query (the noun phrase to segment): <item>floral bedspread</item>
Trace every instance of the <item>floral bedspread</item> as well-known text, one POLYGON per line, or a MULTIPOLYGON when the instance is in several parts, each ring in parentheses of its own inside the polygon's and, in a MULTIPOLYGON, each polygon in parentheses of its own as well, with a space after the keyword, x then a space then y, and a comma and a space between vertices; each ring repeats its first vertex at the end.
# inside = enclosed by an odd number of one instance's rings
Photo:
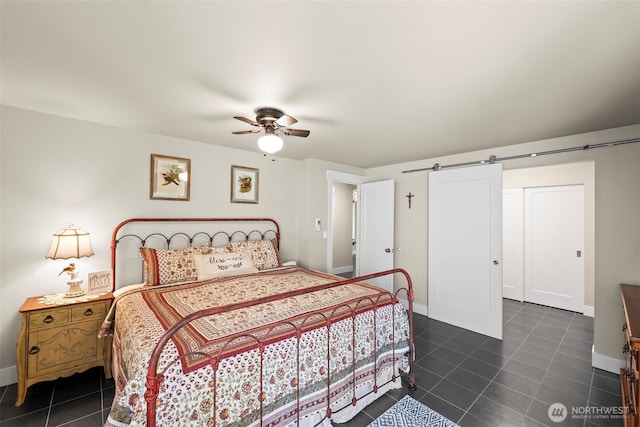
POLYGON ((355 283, 320 290, 318 286, 336 281, 336 277, 316 271, 292 268, 278 271, 243 275, 162 288, 147 288, 143 291, 126 294, 116 300, 116 314, 114 322, 114 375, 117 391, 106 426, 146 425, 146 404, 144 397, 148 360, 156 343, 168 327, 187 314, 211 307, 225 307, 221 313, 196 320, 181 330, 167 343, 158 368, 165 373, 157 403, 157 425, 171 426, 184 425, 259 425, 262 403, 263 425, 314 424, 323 418, 329 404, 333 412, 332 420, 344 423, 369 402, 389 389, 400 387, 400 380, 386 384, 354 407, 350 404, 354 393, 359 397, 388 381, 397 369, 398 360, 408 349, 408 320, 404 307, 381 289, 365 283, 355 283), (236 304, 304 288, 307 292, 270 302, 227 309, 236 304), (213 354, 218 362, 217 371, 212 368, 211 359, 201 353, 213 354), (366 301, 378 301, 376 310, 366 301), (258 342, 264 342, 262 357, 258 342), (299 341, 295 330, 301 331, 299 341), (352 371, 354 356, 356 371, 352 371))

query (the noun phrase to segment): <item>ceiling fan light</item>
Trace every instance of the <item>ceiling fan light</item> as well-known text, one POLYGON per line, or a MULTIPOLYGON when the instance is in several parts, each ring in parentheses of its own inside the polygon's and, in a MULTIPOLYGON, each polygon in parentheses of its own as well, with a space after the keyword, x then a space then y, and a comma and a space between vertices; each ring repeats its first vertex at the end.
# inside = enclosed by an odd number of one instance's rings
POLYGON ((272 154, 282 149, 283 145, 283 140, 278 136, 274 134, 269 133, 262 136, 258 139, 258 145, 261 150, 267 153, 272 154))

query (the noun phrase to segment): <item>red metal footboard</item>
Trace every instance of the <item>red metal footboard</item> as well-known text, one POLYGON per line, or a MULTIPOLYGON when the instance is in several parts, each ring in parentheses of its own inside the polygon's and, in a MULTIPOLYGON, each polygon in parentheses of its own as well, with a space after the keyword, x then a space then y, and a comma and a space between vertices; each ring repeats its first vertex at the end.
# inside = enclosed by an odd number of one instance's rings
MULTIPOLYGON (((158 372, 158 367, 160 356, 166 344, 179 329, 196 319, 212 315, 225 310, 241 308, 251 305, 271 302, 281 298, 303 294, 306 290, 295 290, 281 295, 264 297, 257 300, 224 307, 216 307, 200 311, 187 316, 175 324, 165 333, 157 344, 150 358, 147 376, 145 399, 147 403, 147 425, 151 427, 156 426, 156 406, 160 388, 163 378, 163 372, 158 372)), ((404 269, 394 269, 321 285, 315 289, 324 289, 356 282, 365 282, 371 279, 397 273, 402 274, 405 278, 407 285, 396 291, 394 297, 397 302, 399 296, 406 296, 408 303, 409 345, 408 362, 410 370, 404 375, 411 389, 415 389, 415 380, 413 367, 414 357, 413 332, 413 285, 409 275, 404 269)), ((377 342, 373 346, 373 356, 376 381, 372 391, 358 398, 355 397, 356 377, 356 363, 355 326, 353 326, 352 349, 353 353, 351 371, 351 386, 353 390, 351 402, 332 412, 338 412, 351 405, 355 407, 358 401, 368 396, 372 393, 377 393, 380 387, 397 379, 395 372, 390 380, 383 384, 377 384, 378 366, 376 362, 377 358, 377 342)), ((263 378, 262 378, 265 344, 256 336, 249 334, 243 334, 229 338, 223 347, 230 345, 233 341, 239 338, 255 340, 256 346, 260 352, 260 393, 256 398, 260 403, 260 425, 263 425, 264 407, 263 378)), ((287 321, 272 327, 290 326, 298 343, 297 364, 298 368, 297 379, 300 380, 300 338, 302 334, 301 328, 287 321)), ((330 405, 331 371, 327 375, 326 394, 327 408, 323 420, 331 417, 332 411, 330 405)), ((369 297, 358 300, 355 307, 371 307, 376 310, 380 297, 375 300, 369 297)), ((219 356, 224 350, 220 350, 217 354, 209 354, 210 364, 214 372, 214 381, 217 381, 217 373, 219 356)), ((297 381, 297 394, 295 410, 298 426, 300 419, 300 381, 297 381)), ((392 337, 392 344, 393 360, 400 361, 406 354, 396 354, 395 341, 395 328, 393 328, 392 337)), ((332 322, 323 313, 309 313, 303 320, 302 325, 312 316, 323 316, 328 327, 332 322)), ((216 387, 214 387, 213 405, 214 423, 216 419, 217 405, 216 387)), ((329 360, 330 356, 329 345, 327 345, 327 365, 330 370, 329 360)), ((351 318, 355 318, 355 310, 350 307, 346 306, 351 312, 351 318)), ((374 315, 374 330, 377 328, 374 315)), ((346 307, 342 305, 335 310, 346 307)), ((395 310, 391 311, 395 317, 395 310)), ((178 362, 179 358, 172 362, 178 362)))

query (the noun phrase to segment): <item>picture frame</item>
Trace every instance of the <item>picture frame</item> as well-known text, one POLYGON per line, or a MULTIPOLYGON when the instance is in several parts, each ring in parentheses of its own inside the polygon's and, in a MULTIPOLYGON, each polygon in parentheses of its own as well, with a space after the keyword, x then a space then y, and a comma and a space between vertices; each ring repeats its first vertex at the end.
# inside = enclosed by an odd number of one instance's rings
POLYGON ((87 286, 86 293, 90 295, 97 294, 101 294, 109 292, 112 290, 112 269, 104 269, 106 270, 101 270, 87 273, 87 286))
POLYGON ((257 204, 259 200, 259 169, 243 166, 231 165, 231 194, 230 199, 231 203, 250 203, 257 204))
POLYGON ((159 200, 167 200, 190 201, 190 159, 172 156, 168 156, 156 154, 151 154, 150 175, 150 199, 159 200))

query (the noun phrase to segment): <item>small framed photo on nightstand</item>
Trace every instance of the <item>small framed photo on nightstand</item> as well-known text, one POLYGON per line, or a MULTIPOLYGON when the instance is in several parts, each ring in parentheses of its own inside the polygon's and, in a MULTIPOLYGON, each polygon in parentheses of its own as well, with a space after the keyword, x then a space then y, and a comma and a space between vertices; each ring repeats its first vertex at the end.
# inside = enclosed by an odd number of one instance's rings
POLYGON ((109 268, 105 270, 103 270, 92 272, 87 272, 87 287, 86 294, 101 294, 109 292, 112 290, 112 272, 109 268))

